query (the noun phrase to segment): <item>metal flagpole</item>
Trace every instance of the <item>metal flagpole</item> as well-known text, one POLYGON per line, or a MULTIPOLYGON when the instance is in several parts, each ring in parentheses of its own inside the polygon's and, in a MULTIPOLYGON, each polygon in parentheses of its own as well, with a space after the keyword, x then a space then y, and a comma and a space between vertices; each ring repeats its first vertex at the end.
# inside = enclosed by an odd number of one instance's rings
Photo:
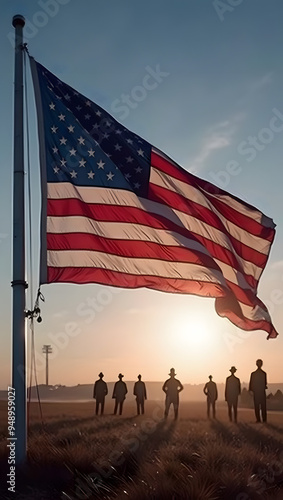
POLYGON ((26 419, 26 342, 25 299, 27 284, 25 280, 25 228, 24 183, 24 141, 23 118, 23 28, 25 24, 25 18, 20 15, 14 15, 12 23, 15 29, 15 59, 14 104, 14 178, 13 201, 13 279, 12 283, 13 291, 13 347, 12 380, 13 390, 15 397, 15 450, 16 466, 22 465, 26 459, 26 444, 27 440, 26 419))

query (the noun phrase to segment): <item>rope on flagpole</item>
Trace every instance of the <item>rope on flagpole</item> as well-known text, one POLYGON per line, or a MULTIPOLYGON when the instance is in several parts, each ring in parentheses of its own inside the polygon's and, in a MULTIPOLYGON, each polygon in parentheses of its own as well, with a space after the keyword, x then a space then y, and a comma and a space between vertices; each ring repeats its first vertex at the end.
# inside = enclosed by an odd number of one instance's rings
POLYGON ((33 282, 34 284, 33 267, 33 248, 32 225, 32 205, 31 172, 30 150, 29 131, 29 118, 28 107, 27 84, 27 73, 26 54, 28 54, 27 44, 23 43, 24 61, 24 97, 25 105, 26 127, 27 159, 27 168, 28 178, 27 182, 28 190, 28 214, 29 232, 28 236, 29 244, 29 253, 30 295, 30 309, 25 312, 26 316, 30 321, 31 342, 30 347, 30 378, 28 390, 27 421, 29 427, 30 406, 31 400, 31 394, 33 371, 34 373, 36 390, 40 413, 41 422, 44 427, 44 421, 39 391, 36 366, 35 343, 35 330, 34 319, 36 318, 38 323, 42 321, 41 312, 39 305, 39 300, 45 301, 43 294, 41 292, 40 287, 38 287, 37 295, 34 302, 33 282))

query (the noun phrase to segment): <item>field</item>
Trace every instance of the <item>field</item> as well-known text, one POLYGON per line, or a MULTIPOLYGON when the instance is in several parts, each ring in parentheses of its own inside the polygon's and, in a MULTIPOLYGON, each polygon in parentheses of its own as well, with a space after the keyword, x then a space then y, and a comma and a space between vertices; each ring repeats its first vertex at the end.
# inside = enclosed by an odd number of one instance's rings
POLYGON ((163 420, 163 402, 147 402, 145 416, 135 416, 135 402, 126 402, 123 417, 111 415, 114 407, 106 406, 104 417, 94 417, 94 403, 42 403, 44 426, 42 425, 38 407, 35 403, 31 404, 28 449, 28 463, 23 470, 16 472, 16 493, 8 494, 7 475, 7 402, 0 401, 0 499, 16 498, 22 500, 73 500, 77 499, 156 500, 244 500, 283 499, 283 412, 268 412, 268 424, 255 424, 253 410, 239 409, 239 421, 238 425, 228 422, 226 405, 218 403, 217 420, 206 420, 205 403, 181 403, 179 419, 175 424, 171 413, 167 421, 163 420))

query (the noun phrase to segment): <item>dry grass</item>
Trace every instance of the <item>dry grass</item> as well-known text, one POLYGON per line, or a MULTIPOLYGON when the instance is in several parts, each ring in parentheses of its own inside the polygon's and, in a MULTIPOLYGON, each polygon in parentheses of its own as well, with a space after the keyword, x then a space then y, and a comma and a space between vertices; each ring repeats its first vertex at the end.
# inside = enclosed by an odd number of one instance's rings
MULTIPOLYGON (((124 415, 120 417, 111 415, 112 407, 106 407, 106 415, 102 417, 93 417, 93 403, 43 403, 45 426, 41 425, 38 408, 35 404, 31 405, 28 457, 28 463, 23 471, 18 471, 16 476, 17 492, 11 496, 22 500, 92 499, 141 500, 283 500, 283 414, 270 412, 268 425, 255 424, 252 410, 240 410, 238 425, 228 423, 226 406, 218 405, 217 420, 208 421, 205 417, 205 405, 201 403, 182 403, 180 410, 180 417, 176 424, 171 417, 163 421, 163 403, 147 402, 146 415, 136 418, 134 403, 126 402, 124 415)), ((0 481, 0 499, 8 498, 6 480, 7 467, 6 428, 6 403, 0 401, 0 481)))

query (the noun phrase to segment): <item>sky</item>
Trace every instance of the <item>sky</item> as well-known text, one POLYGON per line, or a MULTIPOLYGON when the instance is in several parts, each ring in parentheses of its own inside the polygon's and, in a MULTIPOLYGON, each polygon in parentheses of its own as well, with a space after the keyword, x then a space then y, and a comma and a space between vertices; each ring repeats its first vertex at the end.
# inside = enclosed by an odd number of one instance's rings
MULTIPOLYGON (((129 290, 97 285, 79 285, 57 284, 41 286, 45 301, 41 304, 43 322, 35 325, 38 383, 45 383, 45 360, 41 351, 43 345, 50 344, 54 351, 49 357, 49 383, 68 385, 92 383, 102 370, 107 381, 116 379, 121 371, 127 380, 134 380, 140 372, 144 380, 163 381, 174 366, 182 383, 205 383, 210 373, 219 383, 224 381, 232 364, 238 368, 237 374, 242 381, 248 380, 257 358, 262 358, 270 383, 282 382, 283 321, 283 212, 282 207, 283 159, 283 65, 282 58, 283 36, 282 26, 283 4, 275 0, 172 1, 160 0, 139 2, 131 0, 57 0, 21 1, 13 0, 2 5, 0 22, 1 98, 0 132, 1 136, 0 231, 0 306, 1 316, 0 389, 6 389, 11 382, 11 351, 12 209, 14 34, 11 22, 13 15, 20 14, 26 17, 25 38, 31 55, 61 79, 104 108, 125 126, 158 147, 190 172, 217 185, 260 209, 276 223, 276 236, 266 268, 261 278, 258 295, 268 307, 279 336, 267 341, 265 331, 244 332, 216 314, 213 299, 169 294, 145 289, 129 290), (143 86, 144 78, 153 71, 158 72, 160 80, 155 88, 144 91, 142 99, 137 99, 136 86, 143 86), (122 104, 123 95, 130 95, 129 104, 122 104), (276 122, 277 130, 271 125, 276 122)), ((27 82, 32 200, 32 240, 33 266, 27 266, 27 307, 31 308, 38 283, 40 192, 36 119, 32 86, 28 69, 27 82)), ((27 324, 28 373, 31 334, 27 324)))

